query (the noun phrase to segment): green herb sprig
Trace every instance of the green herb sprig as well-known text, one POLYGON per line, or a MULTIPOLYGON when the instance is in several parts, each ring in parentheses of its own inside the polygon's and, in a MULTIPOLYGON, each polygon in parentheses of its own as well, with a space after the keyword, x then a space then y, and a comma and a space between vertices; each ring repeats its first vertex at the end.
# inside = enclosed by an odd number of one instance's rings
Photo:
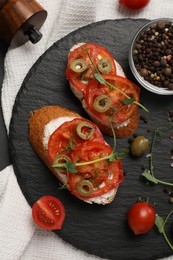
POLYGON ((173 250, 173 246, 169 239, 168 239, 165 229, 166 223, 167 225, 168 220, 172 214, 173 212, 173 210, 171 210, 168 215, 167 215, 165 219, 162 217, 158 215, 156 215, 155 225, 157 228, 159 233, 162 234, 165 240, 171 249, 172 250, 173 250))
POLYGON ((133 98, 132 98, 126 94, 120 89, 114 85, 110 83, 102 77, 102 75, 98 72, 94 74, 94 77, 100 82, 98 83, 104 84, 112 88, 117 90, 127 98, 127 100, 120 100, 121 103, 127 105, 127 104, 129 105, 133 103, 137 105, 143 109, 144 111, 149 112, 147 108, 133 98))
POLYGON ((142 108, 144 111, 149 112, 147 108, 133 98, 132 98, 126 94, 120 89, 114 85, 110 83, 106 80, 104 79, 95 65, 90 55, 90 54, 86 48, 86 52, 96 72, 94 75, 94 76, 96 79, 100 84, 104 84, 112 88, 117 90, 127 98, 127 100, 120 100, 121 103, 125 104, 125 105, 134 103, 135 104, 142 108))
POLYGON ((173 123, 170 123, 170 124, 158 127, 158 128, 154 130, 152 141, 150 154, 149 159, 149 169, 144 171, 142 174, 142 176, 150 182, 154 183, 155 184, 160 184, 169 186, 173 186, 173 183, 166 182, 159 179, 155 177, 154 173, 153 158, 154 151, 156 140, 156 138, 158 143, 161 139, 161 138, 163 131, 173 128, 173 123))

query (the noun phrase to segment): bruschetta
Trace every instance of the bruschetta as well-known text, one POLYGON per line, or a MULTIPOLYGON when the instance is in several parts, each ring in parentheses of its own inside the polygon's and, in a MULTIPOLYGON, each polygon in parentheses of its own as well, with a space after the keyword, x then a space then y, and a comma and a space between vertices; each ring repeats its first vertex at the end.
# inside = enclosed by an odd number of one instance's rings
POLYGON ((83 107, 89 115, 92 120, 105 134, 112 135, 116 134, 116 137, 128 137, 134 133, 138 126, 138 107, 134 101, 139 102, 140 94, 140 88, 126 78, 126 76, 121 66, 106 49, 93 43, 87 43, 83 44, 79 44, 72 47, 69 53, 66 71, 66 76, 69 81, 71 89, 75 96, 80 100, 83 107))
POLYGON ((122 164, 121 160, 117 159, 110 159, 114 152, 108 143, 106 143, 100 130, 94 123, 82 117, 77 113, 58 106, 46 106, 31 112, 30 111, 29 126, 29 140, 33 149, 40 157, 50 170, 69 191, 78 198, 88 203, 106 204, 111 203, 114 199, 119 185, 124 179, 122 164))
POLYGON ((73 46, 72 47, 69 52, 68 58, 68 62, 66 70, 66 77, 69 81, 71 89, 75 95, 79 100, 82 100, 88 85, 93 78, 94 78, 95 68, 93 67, 93 63, 99 70, 101 74, 115 74, 120 76, 125 77, 125 74, 120 64, 116 61, 108 50, 101 46, 91 42, 86 43, 78 43, 73 46))

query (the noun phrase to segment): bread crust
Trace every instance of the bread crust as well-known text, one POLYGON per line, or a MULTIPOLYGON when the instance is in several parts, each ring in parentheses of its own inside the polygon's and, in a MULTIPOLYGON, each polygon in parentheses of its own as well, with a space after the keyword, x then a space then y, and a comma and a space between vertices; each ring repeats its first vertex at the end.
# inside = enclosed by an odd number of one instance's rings
POLYGON ((30 112, 29 125, 29 139, 30 143, 34 150, 40 157, 47 166, 53 173, 57 178, 57 176, 56 171, 52 168, 51 164, 48 159, 48 152, 45 148, 43 144, 44 133, 44 129, 45 125, 49 123, 52 120, 57 118, 66 116, 71 117, 80 117, 80 115, 74 112, 64 108, 62 108, 58 106, 46 106, 36 110, 30 112))
MULTIPOLYGON (((138 115, 138 108, 136 108, 133 114, 129 120, 130 120, 127 125, 119 127, 120 128, 114 127, 115 135, 117 138, 126 138, 132 135, 138 127, 138 120, 139 122, 138 115)), ((97 125, 100 129, 103 132, 108 135, 113 136, 113 133, 111 128, 110 127, 106 127, 102 122, 99 122, 97 125)))

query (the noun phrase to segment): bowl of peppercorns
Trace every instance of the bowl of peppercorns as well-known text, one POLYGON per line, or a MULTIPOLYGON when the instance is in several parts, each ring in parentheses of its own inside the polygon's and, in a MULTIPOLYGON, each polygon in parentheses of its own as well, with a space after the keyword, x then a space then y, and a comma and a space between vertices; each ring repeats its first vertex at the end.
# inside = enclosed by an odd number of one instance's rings
POLYGON ((169 18, 160 18, 151 21, 144 25, 136 34, 132 42, 131 47, 129 53, 129 65, 132 72, 134 76, 141 86, 150 91, 157 94, 164 95, 173 95, 173 19, 169 18))

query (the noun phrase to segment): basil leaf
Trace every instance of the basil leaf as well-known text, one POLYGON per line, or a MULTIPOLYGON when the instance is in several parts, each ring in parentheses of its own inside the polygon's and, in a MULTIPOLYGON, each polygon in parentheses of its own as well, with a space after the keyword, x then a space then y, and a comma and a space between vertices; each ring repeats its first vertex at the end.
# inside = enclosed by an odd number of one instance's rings
POLYGON ((101 75, 102 74, 96 73, 95 72, 94 76, 99 83, 104 84, 105 84, 105 80, 104 79, 101 75))

